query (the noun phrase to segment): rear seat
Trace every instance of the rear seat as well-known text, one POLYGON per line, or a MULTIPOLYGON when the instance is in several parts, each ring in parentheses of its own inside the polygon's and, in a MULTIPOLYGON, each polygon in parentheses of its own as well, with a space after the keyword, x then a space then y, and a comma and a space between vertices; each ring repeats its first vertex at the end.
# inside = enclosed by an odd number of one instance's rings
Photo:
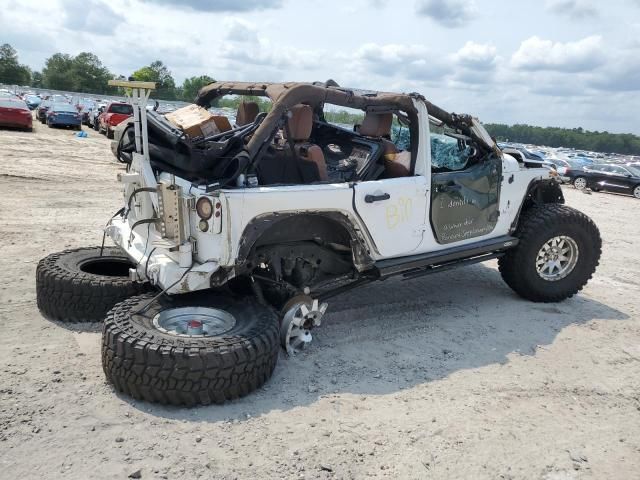
POLYGON ((235 124, 239 127, 249 124, 254 122, 256 118, 259 113, 259 105, 255 102, 241 102, 238 107, 235 124))

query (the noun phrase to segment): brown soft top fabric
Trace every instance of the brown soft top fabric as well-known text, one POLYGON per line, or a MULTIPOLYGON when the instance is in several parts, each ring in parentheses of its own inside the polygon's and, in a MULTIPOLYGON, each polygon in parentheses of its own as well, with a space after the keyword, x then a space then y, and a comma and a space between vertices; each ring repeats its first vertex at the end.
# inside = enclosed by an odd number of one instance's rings
POLYGON ((286 83, 252 82, 213 82, 200 90, 195 103, 206 108, 217 98, 225 95, 266 96, 273 102, 273 107, 256 131, 247 145, 247 150, 251 157, 255 155, 263 144, 273 133, 279 121, 286 112, 295 105, 302 103, 315 107, 325 103, 373 112, 384 113, 395 110, 403 111, 408 115, 413 139, 417 135, 417 110, 413 102, 415 98, 423 101, 430 116, 448 125, 457 127, 465 134, 474 136, 489 149, 501 157, 501 153, 494 142, 487 143, 484 139, 476 136, 472 131, 473 119, 470 115, 450 113, 433 104, 417 93, 407 94, 367 91, 339 87, 335 82, 313 83, 290 82, 286 83))

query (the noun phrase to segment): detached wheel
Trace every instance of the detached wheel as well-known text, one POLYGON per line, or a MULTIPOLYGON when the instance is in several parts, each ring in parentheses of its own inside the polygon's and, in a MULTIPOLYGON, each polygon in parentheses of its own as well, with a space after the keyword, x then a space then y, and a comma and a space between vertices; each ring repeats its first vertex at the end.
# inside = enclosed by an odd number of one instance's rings
POLYGON ((279 323, 275 312, 250 298, 224 297, 205 293, 160 297, 145 312, 139 312, 154 296, 150 294, 134 297, 119 303, 109 312, 103 328, 102 362, 105 375, 115 388, 137 399, 164 404, 195 406, 199 404, 220 403, 246 395, 260 387, 271 377, 279 355, 279 323))
POLYGON ((535 302, 557 302, 573 296, 583 288, 592 276, 599 262, 602 242, 598 229, 590 218, 578 211, 564 205, 549 204, 532 208, 523 214, 515 236, 519 239, 519 244, 499 259, 499 269, 504 280, 518 295, 535 302))
POLYGON ((586 189, 587 185, 587 181, 585 177, 583 177, 579 176, 574 179, 573 184, 575 188, 579 190, 583 190, 586 189))
POLYGON ((118 247, 105 247, 101 257, 99 247, 89 247, 51 254, 39 262, 36 272, 36 288, 38 309, 48 318, 68 322, 102 321, 109 310, 117 303, 131 296, 146 292, 152 288, 150 284, 130 281, 128 271, 135 266, 118 247))

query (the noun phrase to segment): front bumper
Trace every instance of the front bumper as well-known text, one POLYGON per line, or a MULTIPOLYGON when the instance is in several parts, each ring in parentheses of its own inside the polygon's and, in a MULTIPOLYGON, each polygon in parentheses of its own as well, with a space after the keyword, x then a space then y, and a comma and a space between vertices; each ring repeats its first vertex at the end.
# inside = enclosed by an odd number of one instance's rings
POLYGON ((127 220, 119 218, 114 218, 105 230, 114 243, 122 249, 137 266, 129 272, 133 280, 148 281, 171 294, 186 293, 211 288, 211 277, 219 268, 218 262, 212 260, 202 264, 194 262, 190 243, 175 249, 158 235, 153 227, 148 229, 148 225, 139 225, 133 233, 127 220), (149 231, 149 237, 141 236, 137 231, 145 234, 149 231))

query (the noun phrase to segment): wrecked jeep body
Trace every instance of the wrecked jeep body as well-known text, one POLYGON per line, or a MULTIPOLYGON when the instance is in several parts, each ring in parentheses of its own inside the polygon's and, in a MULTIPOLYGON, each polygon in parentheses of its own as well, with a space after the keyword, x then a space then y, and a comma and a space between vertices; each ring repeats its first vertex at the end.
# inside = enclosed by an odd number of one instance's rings
MULTIPOLYGON (((106 233, 139 264, 134 274, 174 294, 221 286, 236 277, 268 278, 261 287, 278 305, 305 289, 319 295, 325 282, 339 275, 349 280, 385 276, 401 269, 394 258, 438 252, 484 241, 499 250, 514 230, 520 206, 535 190, 544 189, 547 201, 563 201, 547 170, 527 168, 508 156, 503 155, 478 121, 470 116, 449 114, 417 94, 396 94, 354 90, 320 84, 289 83, 269 84, 217 82, 203 88, 195 102, 206 107, 223 95, 267 96, 274 103, 270 112, 258 115, 255 121, 207 139, 192 141, 156 113, 148 114, 150 163, 147 181, 142 175, 145 166, 132 163, 130 172, 121 176, 126 188, 127 216, 114 218, 106 233), (410 133, 409 163, 405 169, 395 165, 388 152, 391 143, 383 125, 393 113, 410 133), (324 122, 322 107, 326 104, 363 110, 367 131, 354 132, 324 122), (449 138, 469 168, 452 169, 432 161, 432 147, 442 145, 442 138, 449 138), (315 163, 294 153, 301 143, 321 150, 327 170, 324 181, 315 163), (307 128, 292 144, 274 148, 274 138, 288 127, 298 129, 307 128), (308 105, 313 117, 292 121, 286 114, 299 105, 308 105), (199 216, 195 204, 207 201, 214 206, 215 214, 210 219, 199 216), (176 203, 175 211, 158 215, 157 204, 176 203), (283 243, 296 243, 296 251, 285 254, 277 247, 283 243), (141 187, 158 188, 158 192, 134 192, 141 187), (430 128, 446 131, 447 135, 430 135, 430 128), (151 221, 151 228, 138 222, 151 221), (347 172, 340 165, 353 166, 347 172)), ((119 154, 127 155, 133 143, 124 134, 119 143, 119 154)))
POLYGON ((189 138, 155 112, 146 113, 143 102, 135 112, 133 123, 118 126, 113 151, 128 167, 119 177, 124 189, 124 204, 104 229, 117 247, 108 250, 103 247, 50 255, 38 265, 38 305, 44 313, 61 318, 64 313, 54 293, 62 286, 83 299, 99 298, 103 309, 111 298, 119 302, 106 314, 102 348, 104 374, 119 390, 153 402, 192 405, 223 401, 244 395, 264 384, 274 370, 280 345, 293 354, 311 341, 311 330, 320 325, 330 298, 366 283, 396 277, 408 279, 497 258, 502 279, 522 297, 539 302, 556 302, 575 295, 593 275, 602 249, 598 229, 588 217, 566 206, 552 170, 502 153, 476 118, 446 112, 418 94, 398 94, 343 88, 334 83, 275 83, 215 82, 203 88, 195 101, 205 108, 224 95, 265 97, 273 103, 269 112, 259 113, 256 103, 242 102, 231 129, 207 137, 189 138), (359 112, 356 124, 348 128, 326 121, 333 107, 359 112), (111 289, 108 299, 96 285, 111 289), (155 292, 131 296, 132 290, 155 292))

